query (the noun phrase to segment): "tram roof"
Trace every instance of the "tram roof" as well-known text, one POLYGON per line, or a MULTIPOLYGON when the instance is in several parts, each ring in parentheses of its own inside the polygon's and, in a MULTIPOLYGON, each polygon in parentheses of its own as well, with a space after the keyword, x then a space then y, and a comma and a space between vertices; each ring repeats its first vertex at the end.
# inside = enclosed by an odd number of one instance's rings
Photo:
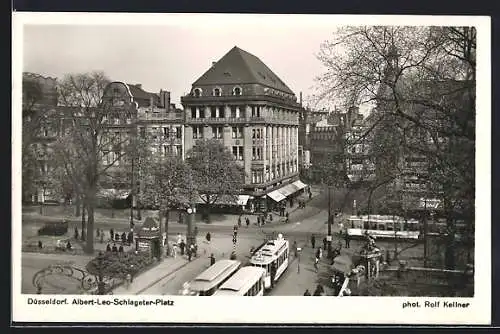
POLYGON ((262 276, 267 272, 262 268, 250 266, 245 266, 247 267, 243 267, 239 270, 218 289, 222 291, 226 290, 235 291, 239 291, 251 282, 252 282, 252 285, 262 276))
POLYGON ((349 220, 360 220, 374 222, 384 222, 388 223, 393 222, 401 222, 414 223, 418 223, 419 221, 415 219, 406 219, 402 217, 398 216, 386 215, 368 215, 356 216, 354 215, 349 217, 349 220))

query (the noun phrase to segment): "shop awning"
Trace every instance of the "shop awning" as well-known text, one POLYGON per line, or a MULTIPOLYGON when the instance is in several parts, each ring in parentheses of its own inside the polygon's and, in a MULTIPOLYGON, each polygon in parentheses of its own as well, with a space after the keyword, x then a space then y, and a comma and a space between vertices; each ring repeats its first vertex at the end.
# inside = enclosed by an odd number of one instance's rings
POLYGON ((299 190, 292 184, 289 184, 277 190, 284 196, 287 197, 299 190))
MULTIPOLYGON (((233 196, 227 195, 220 195, 215 202, 216 203, 212 203, 213 199, 212 195, 210 200, 211 204, 213 204, 218 205, 216 204, 223 205, 239 205, 243 206, 246 205, 251 196, 247 195, 238 195, 236 201, 233 196)), ((197 198, 196 203, 199 204, 206 204, 206 199, 207 199, 206 195, 201 195, 197 198)))
POLYGON ((275 190, 271 192, 266 195, 275 201, 278 202, 279 202, 286 198, 286 197, 277 190, 275 190))
POLYGON ((300 180, 296 181, 292 184, 298 188, 298 190, 299 190, 303 189, 307 187, 308 186, 301 181, 300 180))
POLYGON ((129 196, 130 192, 129 190, 125 190, 107 189, 102 189, 98 191, 97 196, 100 197, 110 199, 125 199, 129 196))

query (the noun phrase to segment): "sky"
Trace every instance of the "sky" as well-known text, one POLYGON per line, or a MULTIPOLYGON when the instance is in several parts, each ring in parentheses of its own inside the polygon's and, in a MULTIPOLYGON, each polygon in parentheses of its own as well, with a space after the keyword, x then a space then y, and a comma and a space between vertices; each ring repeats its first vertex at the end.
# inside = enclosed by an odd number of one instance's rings
POLYGON ((163 23, 155 20, 150 24, 122 24, 24 24, 23 45, 23 71, 31 72, 54 77, 61 77, 67 73, 78 73, 96 70, 104 71, 111 80, 133 84, 140 83, 145 90, 158 93, 160 89, 171 91, 172 103, 180 104, 180 97, 190 91, 192 83, 208 70, 212 62, 218 60, 233 47, 237 46, 257 56, 290 87, 298 97, 301 91, 305 99, 314 93, 314 78, 323 72, 323 66, 315 57, 323 41, 331 38, 336 27, 331 20, 316 21, 310 20, 303 24, 298 24, 297 20, 282 18, 278 20, 273 16, 260 15, 251 17, 235 15, 217 15, 208 19, 186 16, 169 20, 170 15, 164 15, 163 23))

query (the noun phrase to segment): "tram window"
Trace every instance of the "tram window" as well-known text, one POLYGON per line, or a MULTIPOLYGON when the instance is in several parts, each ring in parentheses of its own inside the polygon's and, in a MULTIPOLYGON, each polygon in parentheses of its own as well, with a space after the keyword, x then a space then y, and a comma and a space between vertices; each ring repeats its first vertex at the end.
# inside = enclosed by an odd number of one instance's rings
POLYGON ((351 221, 351 228, 354 228, 354 221, 351 221))
POLYGON ((377 229, 377 223, 375 222, 370 222, 370 229, 375 230, 377 229))
POLYGON ((369 222, 368 221, 364 221, 363 223, 363 227, 365 230, 370 229, 369 224, 369 222))
POLYGON ((381 223, 383 224, 378 224, 378 230, 382 230, 381 231, 385 230, 385 224, 381 223))
POLYGON ((393 225, 392 223, 387 223, 386 228, 388 231, 392 231, 394 230, 393 225))

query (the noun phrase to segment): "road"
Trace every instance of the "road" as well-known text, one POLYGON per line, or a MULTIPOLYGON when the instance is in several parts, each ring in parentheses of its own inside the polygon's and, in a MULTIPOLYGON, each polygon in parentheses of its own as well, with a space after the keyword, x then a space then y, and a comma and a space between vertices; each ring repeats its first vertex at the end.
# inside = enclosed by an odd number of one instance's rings
MULTIPOLYGON (((75 256, 59 254, 22 253, 21 274, 21 278, 22 282, 21 287, 21 293, 28 294, 35 294, 36 290, 32 281, 35 274, 41 270, 46 268, 51 265, 62 264, 69 264, 77 268, 84 269, 86 264, 90 261, 92 257, 84 256, 75 256)), ((80 283, 78 280, 66 277, 62 275, 50 275, 45 278, 43 293, 54 294, 81 294, 80 283)))

